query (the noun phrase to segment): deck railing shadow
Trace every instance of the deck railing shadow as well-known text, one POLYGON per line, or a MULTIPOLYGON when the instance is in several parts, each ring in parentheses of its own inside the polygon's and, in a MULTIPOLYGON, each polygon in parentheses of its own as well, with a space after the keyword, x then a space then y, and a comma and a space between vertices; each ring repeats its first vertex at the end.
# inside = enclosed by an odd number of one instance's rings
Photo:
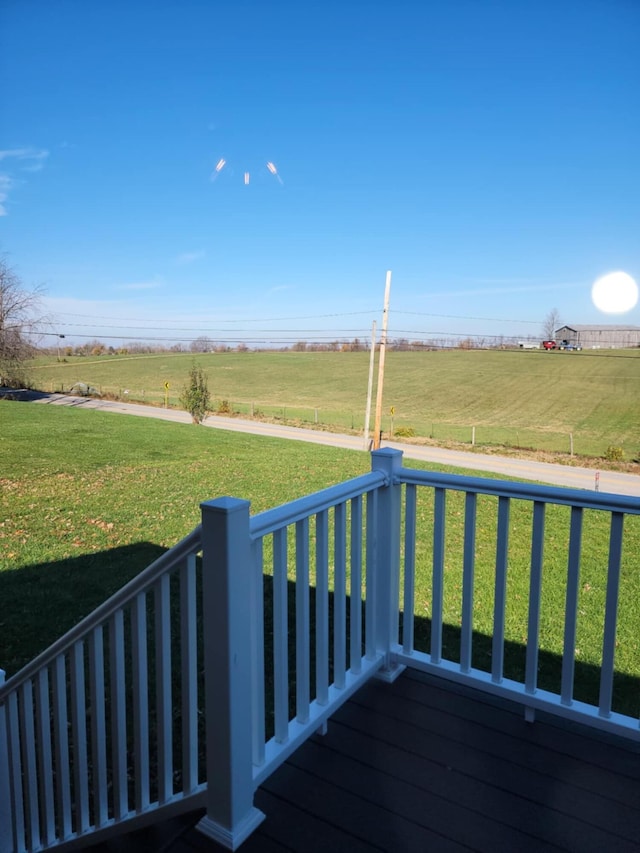
POLYGON ((79 847, 180 812, 207 807, 198 829, 231 850, 236 848, 264 818, 252 803, 258 786, 372 677, 392 682, 407 666, 517 701, 529 720, 541 709, 640 740, 637 706, 637 677, 615 671, 620 589, 630 565, 622 560, 625 519, 640 515, 638 499, 405 469, 398 451, 388 449, 372 453, 372 472, 252 517, 249 502, 230 497, 202 503, 202 523, 0 687, 0 744, 7 744, 4 762, 0 751, 0 818, 13 828, 0 852, 79 847), (580 582, 585 542, 597 544, 604 592, 598 604, 600 650, 593 660, 581 661, 576 645, 582 617, 580 582), (563 507, 564 534, 553 528, 553 544, 562 565, 560 602, 551 602, 554 641, 550 646, 540 627, 548 619, 546 533, 552 505, 563 507), (529 507, 516 521, 530 531, 524 540, 509 539, 518 504, 529 507), (605 517, 594 540, 585 519, 591 512, 605 517), (492 504, 492 523, 477 510, 483 501, 492 504), (489 591, 479 583, 488 573, 489 591))
MULTIPOLYGON (((614 705, 617 711, 632 718, 640 718, 640 676, 614 671, 614 705)), ((575 661, 575 699, 597 708, 600 688, 601 667, 593 663, 575 661)), ((558 693, 561 686, 563 660, 562 655, 540 648, 538 658, 540 688, 551 693, 558 693)), ((268 738, 274 735, 274 714, 273 673, 274 669, 273 638, 267 630, 265 637, 265 723, 268 738)), ((504 640, 504 676, 516 682, 524 680, 527 644, 504 640)), ((478 631, 473 631, 473 667, 490 674, 493 637, 478 631)), ((292 624, 288 644, 288 665, 290 673, 289 719, 296 715, 296 644, 295 631, 292 624)), ((443 623, 443 648, 448 650, 450 658, 459 661, 462 633, 460 626, 443 623)), ((413 615, 416 645, 424 649, 429 649, 432 625, 431 618, 413 615)), ((273 608, 273 577, 264 574, 265 612, 273 608)), ((290 580, 287 585, 287 607, 290 615, 296 614, 296 583, 290 580)), ((313 653, 309 660, 311 698, 315 696, 315 681, 316 677, 315 658, 313 653)), ((328 598, 329 606, 330 634, 333 634, 334 592, 330 589, 328 598)), ((316 624, 312 615, 309 630, 310 647, 314 651, 316 643, 316 624)), ((329 682, 334 683, 334 650, 330 647, 328 663, 329 682)), ((317 610, 316 590, 312 585, 309 589, 309 602, 311 614, 317 610)), ((351 635, 350 615, 352 599, 347 595, 346 634, 351 635)), ((361 617, 363 626, 366 619, 365 606, 361 603, 361 617)), ((399 625, 401 638, 403 621, 401 612, 399 625)))
POLYGON ((0 571, 0 598, 4 617, 0 621, 0 664, 9 676, 14 674, 112 595, 168 549, 151 542, 142 541, 71 557, 0 571))

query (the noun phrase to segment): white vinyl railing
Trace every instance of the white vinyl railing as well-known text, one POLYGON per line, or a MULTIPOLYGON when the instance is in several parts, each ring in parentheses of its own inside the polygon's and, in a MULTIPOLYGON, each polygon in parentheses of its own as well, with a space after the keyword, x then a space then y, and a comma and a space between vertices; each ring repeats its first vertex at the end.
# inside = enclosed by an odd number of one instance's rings
POLYGON ((324 725, 329 716, 370 677, 390 667, 390 631, 385 615, 398 584, 384 567, 390 567, 388 527, 379 523, 386 514, 390 488, 383 457, 376 471, 250 518, 248 501, 226 498, 203 505, 203 604, 206 621, 211 620, 211 630, 205 632, 207 731, 207 813, 197 826, 201 832, 230 849, 235 849, 265 817, 253 805, 254 790, 299 746, 324 725))
POLYGON ((197 675, 202 657, 196 622, 196 556, 200 550, 200 528, 196 529, 0 688, 0 801, 9 804, 7 823, 0 826, 0 852, 45 850, 65 843, 69 849, 120 831, 125 820, 131 828, 153 819, 153 813, 163 806, 165 813, 180 812, 202 805, 205 786, 197 768, 201 737, 198 718, 197 675))
POLYGON ((0 853, 77 848, 179 812, 207 806, 198 829, 231 850, 236 848, 265 817, 252 805, 256 788, 370 677, 392 680, 408 665, 518 700, 530 719, 536 709, 544 709, 638 738, 638 719, 612 710, 625 516, 640 514, 639 499, 405 469, 400 451, 386 449, 372 453, 371 473, 252 517, 249 502, 227 497, 202 504, 202 525, 0 688, 0 853), (602 575, 605 588, 598 701, 593 704, 574 698, 580 604, 580 571, 585 552, 582 517, 592 511, 609 519, 609 549, 602 575), (560 546, 566 565, 562 660, 557 691, 539 683, 545 556, 545 520, 555 505, 569 507, 568 533, 560 546), (506 661, 514 555, 510 537, 515 506, 528 506, 526 620, 520 645, 523 661, 521 678, 506 661), (491 607, 490 663, 478 664, 478 606, 491 607), (489 606, 478 600, 479 551, 488 551, 493 590, 489 606), (478 501, 493 503, 496 529, 478 532, 478 501), (460 599, 451 644, 451 591, 460 599), (430 600, 422 601, 426 565, 430 600), (458 545, 450 533, 457 525, 458 545))
MULTIPOLYGON (((306 497, 257 516, 250 522, 255 578, 259 585, 267 575, 273 584, 273 636, 273 709, 267 708, 266 720, 273 718, 271 737, 264 736, 264 713, 256 718, 254 777, 258 782, 265 778, 347 698, 374 673, 388 665, 388 642, 376 641, 377 597, 374 579, 379 548, 385 546, 373 533, 372 519, 385 499, 380 490, 386 482, 383 472, 376 471, 314 496, 306 497), (290 694, 290 667, 295 675, 295 695, 290 694), (271 558, 271 566, 265 566, 265 550, 271 558)), ((264 696, 263 659, 267 643, 259 642, 263 627, 258 621, 265 612, 258 607, 256 626, 258 635, 254 655, 256 661, 254 689, 256 697, 264 696)))
MULTIPOLYGON (((404 537, 401 576, 403 588, 403 624, 391 643, 397 663, 433 673, 521 702, 530 721, 537 708, 640 741, 640 700, 635 716, 613 710, 616 647, 619 641, 620 601, 625 516, 640 516, 640 498, 405 469, 397 455, 391 477, 396 491, 390 502, 403 503, 404 537), (479 548, 477 528, 479 500, 485 500, 484 524, 492 511, 495 523, 495 537, 484 532, 482 546, 491 552, 490 566, 493 589, 490 604, 477 601, 476 573, 479 548), (420 608, 416 596, 416 550, 425 541, 430 574, 429 639, 416 644, 415 615, 420 608), (600 659, 587 667, 597 671, 597 698, 590 702, 575 696, 586 691, 575 676, 580 663, 578 630, 594 632, 600 644, 600 659), (515 597, 525 599, 526 612, 521 619, 522 666, 506 666, 505 649, 514 642, 506 640, 507 615, 518 609, 515 597), (556 618, 554 633, 562 635, 562 647, 553 656, 556 673, 547 673, 546 681, 558 686, 540 685, 541 655, 550 651, 541 647, 541 622, 544 616, 547 623, 556 618), (447 576, 453 576, 461 592, 454 647, 448 653, 442 641, 451 618, 445 618, 447 576), (581 572, 586 562, 594 563, 604 605, 591 617, 582 609, 591 584, 581 587, 581 572), (455 558, 448 551, 447 536, 453 518, 446 505, 453 495, 461 495, 456 514, 462 518, 462 544, 455 558), (516 525, 509 522, 515 511, 520 512, 519 527, 530 525, 526 566, 509 541, 516 525), (479 666, 478 607, 492 608, 485 665, 479 666), (543 585, 549 561, 545 550, 564 563, 562 575, 543 585), (430 494, 429 532, 418 518, 419 492, 430 494), (552 537, 546 537, 547 520, 557 507, 569 507, 552 537), (526 582, 524 595, 509 590, 515 571, 523 574, 526 582), (591 538, 585 534, 585 515, 590 514, 591 538), (550 597, 550 586, 557 586, 555 610, 550 597), (592 617, 598 623, 586 629, 585 622, 592 617), (608 541, 604 553, 600 553, 605 535, 608 541), (518 556, 519 569, 513 568, 514 556, 518 556)), ((632 587, 635 591, 640 570, 640 555, 636 546, 628 555, 626 573, 636 577, 632 587)), ((638 636, 640 624, 634 607, 625 636, 638 636)))

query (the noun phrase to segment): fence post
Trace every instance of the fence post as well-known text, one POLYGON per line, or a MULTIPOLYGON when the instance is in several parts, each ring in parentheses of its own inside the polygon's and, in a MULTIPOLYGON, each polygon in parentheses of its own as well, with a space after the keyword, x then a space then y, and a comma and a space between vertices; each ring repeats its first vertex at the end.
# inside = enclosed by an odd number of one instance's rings
MULTIPOLYGON (((11 853, 13 846, 13 840, 14 834, 12 824, 9 758, 5 704, 0 705, 0 853, 11 853)), ((5 671, 0 669, 0 687, 5 683, 5 671)))
POLYGON ((392 650, 399 642, 399 592, 400 558, 401 494, 401 485, 396 482, 396 475, 402 467, 402 451, 390 448, 384 448, 372 452, 372 470, 383 472, 387 478, 387 485, 378 491, 376 529, 377 544, 375 562, 376 577, 375 582, 375 645, 376 653, 385 655, 385 662, 377 677, 388 682, 393 682, 404 669, 395 662, 392 650))
POLYGON ((207 785, 206 814, 197 825, 198 830, 228 849, 236 850, 266 816, 253 805, 254 791, 252 760, 251 716, 254 711, 251 690, 251 616, 250 599, 252 563, 249 529, 249 501, 226 497, 201 503, 202 521, 203 613, 204 638, 206 754, 207 785))

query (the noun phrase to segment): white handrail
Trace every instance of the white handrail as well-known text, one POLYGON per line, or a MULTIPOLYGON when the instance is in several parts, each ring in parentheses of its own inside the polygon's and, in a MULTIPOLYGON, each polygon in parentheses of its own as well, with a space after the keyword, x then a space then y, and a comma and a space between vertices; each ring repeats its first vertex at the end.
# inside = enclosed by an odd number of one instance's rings
POLYGON ((272 533, 277 529, 288 526, 298 521, 331 508, 352 498, 363 495, 380 487, 387 484, 387 477, 381 471, 372 471, 342 483, 328 488, 255 515, 251 519, 251 534, 256 539, 272 533))
POLYGON ((640 497, 567 488, 557 486, 496 480, 487 478, 444 473, 414 469, 400 468, 398 472, 398 482, 417 485, 424 485, 474 493, 532 500, 539 500, 548 503, 609 511, 619 511, 636 515, 640 514, 640 497))

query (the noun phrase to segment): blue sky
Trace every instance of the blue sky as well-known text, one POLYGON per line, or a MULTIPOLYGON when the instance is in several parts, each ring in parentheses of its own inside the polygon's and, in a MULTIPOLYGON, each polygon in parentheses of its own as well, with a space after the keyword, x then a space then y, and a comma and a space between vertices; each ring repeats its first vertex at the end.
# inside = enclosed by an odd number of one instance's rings
POLYGON ((380 326, 386 270, 393 271, 389 335, 426 339, 448 335, 541 335, 543 319, 553 307, 567 323, 640 322, 640 306, 623 317, 600 316, 590 301, 591 284, 602 273, 621 269, 640 279, 640 4, 634 0, 451 0, 411 2, 257 2, 6 0, 0 5, 0 248, 27 285, 44 285, 51 332, 74 338, 188 340, 204 334, 215 340, 315 340, 369 335, 374 318, 380 326))

